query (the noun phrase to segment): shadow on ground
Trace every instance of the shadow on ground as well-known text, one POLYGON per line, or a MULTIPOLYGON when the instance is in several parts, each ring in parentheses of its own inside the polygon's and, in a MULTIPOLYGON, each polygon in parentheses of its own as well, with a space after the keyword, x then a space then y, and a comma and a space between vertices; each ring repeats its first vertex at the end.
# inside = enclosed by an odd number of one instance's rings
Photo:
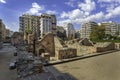
POLYGON ((57 69, 53 66, 50 66, 45 68, 49 70, 47 71, 49 71, 55 76, 56 80, 79 80, 77 79, 73 76, 71 76, 73 75, 65 72, 62 72, 57 69))

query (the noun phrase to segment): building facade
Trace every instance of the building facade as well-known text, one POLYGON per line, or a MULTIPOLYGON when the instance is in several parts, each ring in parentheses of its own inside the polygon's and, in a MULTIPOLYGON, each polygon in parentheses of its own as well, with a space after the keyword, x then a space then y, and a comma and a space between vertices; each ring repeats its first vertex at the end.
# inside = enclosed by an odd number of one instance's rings
POLYGON ((50 32, 53 32, 51 33, 56 34, 56 16, 51 14, 41 14, 40 16, 36 16, 27 14, 25 14, 19 17, 19 23, 20 29, 19 27, 19 32, 23 33, 25 36, 27 32, 28 35, 28 33, 32 34, 36 34, 34 35, 38 38, 41 38, 46 34, 50 32))
POLYGON ((41 38, 46 34, 49 33, 54 33, 52 34, 56 35, 56 16, 55 15, 47 14, 41 14, 40 21, 40 26, 41 38))
POLYGON ((6 37, 11 37, 10 32, 10 30, 8 29, 6 29, 6 37))
POLYGON ((19 27, 19 32, 24 33, 25 33, 26 29, 31 29, 31 15, 25 14, 19 17, 19 23, 20 29, 19 27))
POLYGON ((99 25, 101 25, 105 26, 105 34, 108 34, 113 36, 117 35, 118 32, 119 34, 119 27, 117 26, 120 26, 116 23, 111 21, 107 22, 103 22, 99 25))
POLYGON ((28 35, 31 34, 35 34, 36 37, 39 37, 40 36, 40 32, 39 25, 40 27, 40 23, 39 19, 40 21, 40 16, 36 16, 27 14, 23 14, 23 15, 19 17, 19 24, 20 28, 19 26, 19 32, 23 34, 24 35, 24 39, 26 42, 27 44, 28 42, 28 35))
POLYGON ((64 30, 65 28, 67 38, 70 40, 75 38, 75 31, 74 27, 72 23, 69 23, 65 25, 64 30))
POLYGON ((34 32, 36 27, 38 27, 40 25, 39 22, 40 17, 38 16, 31 15, 27 14, 25 14, 19 17, 19 27, 20 25, 19 32, 25 33, 27 30, 31 30, 29 31, 34 32))
POLYGON ((88 21, 90 22, 83 23, 81 27, 80 34, 81 32, 81 38, 88 38, 89 40, 91 32, 93 28, 93 27, 97 26, 97 23, 96 22, 88 21))
POLYGON ((2 20, 0 18, 0 43, 2 40, 2 20))
POLYGON ((76 30, 75 34, 75 38, 80 38, 81 37, 79 29, 78 31, 76 30))
POLYGON ((4 41, 6 37, 6 29, 5 25, 2 21, 2 19, 0 19, 0 33, 1 41, 4 41))
POLYGON ((5 25, 2 21, 2 19, 0 19, 0 42, 5 42, 9 40, 9 43, 13 32, 13 30, 12 32, 9 28, 8 30, 5 25), (9 38, 8 39, 8 37, 9 37, 9 38))
POLYGON ((2 20, 0 18, 0 50, 2 47, 2 20))

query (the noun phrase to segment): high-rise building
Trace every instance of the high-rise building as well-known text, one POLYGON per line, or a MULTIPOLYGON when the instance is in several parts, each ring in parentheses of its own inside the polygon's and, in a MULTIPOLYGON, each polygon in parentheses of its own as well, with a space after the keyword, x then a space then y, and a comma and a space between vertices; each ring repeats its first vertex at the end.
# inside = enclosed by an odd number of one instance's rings
POLYGON ((69 40, 72 39, 76 38, 75 37, 75 31, 74 27, 72 23, 67 23, 69 24, 66 24, 64 28, 66 32, 66 35, 69 40))
POLYGON ((55 15, 47 14, 41 14, 40 19, 40 30, 41 34, 40 32, 42 38, 45 34, 52 32, 50 33, 52 33, 56 35, 56 16, 55 15))
POLYGON ((89 40, 91 32, 93 28, 93 27, 97 26, 97 23, 96 22, 88 21, 90 22, 83 23, 80 31, 81 35, 81 38, 88 38, 89 40))
POLYGON ((37 38, 38 37, 40 36, 40 28, 39 30, 40 24, 40 16, 36 16, 27 14, 25 14, 19 17, 19 23, 20 29, 19 27, 19 32, 23 33, 24 37, 24 40, 27 40, 28 38, 28 34, 35 34, 37 38))
POLYGON ((52 32, 55 36, 57 33, 56 34, 57 25, 56 27, 57 22, 56 17, 54 14, 49 15, 51 16, 52 22, 52 32))
POLYGON ((120 24, 118 24, 118 34, 120 38, 120 24))
POLYGON ((115 22, 110 21, 108 22, 103 22, 99 25, 101 25, 105 26, 105 34, 108 34, 114 36, 119 32, 119 28, 117 23, 115 22))
POLYGON ((19 17, 19 21, 20 25, 19 32, 24 33, 22 34, 26 34, 26 32, 29 32, 35 34, 37 38, 42 37, 46 34, 50 32, 52 32, 55 36, 56 34, 56 16, 52 14, 44 14, 46 13, 39 15, 41 16, 37 16, 26 14, 25 14, 19 17))
POLYGON ((30 14, 25 14, 19 17, 19 21, 20 25, 19 32, 23 32, 23 33, 27 30, 29 30, 34 31, 34 27, 39 26, 37 23, 38 23, 39 17, 40 16, 28 15, 30 14))

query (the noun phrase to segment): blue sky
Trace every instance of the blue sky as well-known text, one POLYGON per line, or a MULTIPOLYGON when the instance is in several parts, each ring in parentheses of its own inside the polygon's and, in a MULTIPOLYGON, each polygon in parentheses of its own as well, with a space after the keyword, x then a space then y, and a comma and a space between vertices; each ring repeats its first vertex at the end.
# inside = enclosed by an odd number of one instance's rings
POLYGON ((94 21, 100 23, 98 22, 109 21, 114 21, 118 23, 120 23, 120 0, 0 0, 0 17, 3 21, 4 23, 7 27, 8 28, 14 31, 18 31, 19 27, 19 16, 23 14, 28 13, 34 15, 40 15, 42 13, 49 13, 56 14, 57 18, 57 25, 61 25, 62 26, 66 24, 67 23, 73 23, 75 28, 75 29, 79 30, 80 29, 80 25, 84 22, 89 21, 89 20, 94 21))

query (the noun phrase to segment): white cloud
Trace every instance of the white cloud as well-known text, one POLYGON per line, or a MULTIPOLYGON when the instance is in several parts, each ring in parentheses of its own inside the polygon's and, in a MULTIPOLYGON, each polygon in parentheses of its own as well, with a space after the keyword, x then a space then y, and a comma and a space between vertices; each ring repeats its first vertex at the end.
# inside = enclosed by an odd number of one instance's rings
POLYGON ((82 20, 86 22, 87 21, 93 20, 94 21, 98 21, 99 19, 99 21, 103 19, 104 19, 104 13, 102 12, 98 12, 100 13, 97 13, 93 15, 89 16, 83 19, 85 20, 82 20))
POLYGON ((46 12, 46 13, 51 14, 57 14, 57 12, 53 10, 49 10, 47 11, 46 12))
POLYGON ((57 25, 62 26, 63 26, 68 23, 72 23, 73 22, 69 19, 65 19, 67 20, 62 20, 58 21, 57 25))
POLYGON ((120 4, 120 0, 99 0, 98 2, 101 8, 105 8, 106 10, 106 12, 111 12, 112 8, 113 10, 114 8, 119 6, 120 4))
POLYGON ((57 24, 62 25, 66 23, 71 23, 80 24, 84 22, 91 21, 95 21, 96 22, 108 20, 114 18, 118 16, 120 16, 120 12, 119 14, 120 10, 120 6, 117 7, 110 10, 112 11, 110 11, 106 13, 101 11, 97 13, 87 16, 85 14, 85 12, 84 12, 79 9, 75 9, 71 11, 67 12, 63 12, 61 15, 61 17, 62 19, 57 22, 59 23, 57 24))
POLYGON ((111 10, 112 11, 105 15, 107 16, 105 16, 106 18, 107 19, 118 16, 120 15, 120 6, 117 7, 111 10))
POLYGON ((44 9, 44 6, 40 6, 38 3, 34 2, 33 4, 32 2, 32 7, 25 13, 34 14, 32 15, 36 14, 39 14, 39 10, 40 11, 44 9))
POLYGON ((84 15, 83 11, 82 11, 79 9, 75 9, 69 12, 64 12, 61 14, 61 18, 66 18, 73 19, 77 18, 84 17, 84 15))
POLYGON ((70 0, 67 2, 65 2, 65 4, 71 7, 74 7, 76 5, 73 3, 77 0, 70 0))
POLYGON ((77 17, 71 17, 73 18, 70 17, 72 15, 74 14, 71 13, 72 14, 70 15, 70 13, 69 14, 65 14, 68 15, 69 15, 69 16, 66 16, 68 18, 63 20, 62 20, 58 22, 59 25, 72 22, 73 23, 77 24, 81 24, 82 22, 86 22, 91 20, 95 21, 99 21, 103 19, 104 19, 104 13, 103 12, 99 12, 99 13, 93 15, 87 16, 85 16, 84 12, 82 17, 82 15, 80 16, 78 16, 82 13, 80 13, 76 15, 73 16, 75 16, 77 17), (86 17, 83 17, 84 16, 86 17))
POLYGON ((82 10, 90 14, 90 12, 94 10, 95 8, 96 10, 96 5, 94 1, 90 0, 85 0, 85 3, 78 3, 78 7, 82 10))
POLYGON ((98 3, 101 2, 109 3, 114 2, 119 2, 120 4, 120 0, 98 0, 98 3))
MULTIPOLYGON (((32 2, 32 7, 27 11, 26 12, 26 13, 34 15, 41 15, 43 11, 44 12, 45 11, 45 7, 42 5, 37 4, 39 3, 34 2, 33 4, 32 2)), ((46 10, 46 13, 51 14, 56 14, 58 13, 54 10, 46 10)))
POLYGON ((4 0, 0 0, 1 3, 6 3, 6 1, 4 0))

